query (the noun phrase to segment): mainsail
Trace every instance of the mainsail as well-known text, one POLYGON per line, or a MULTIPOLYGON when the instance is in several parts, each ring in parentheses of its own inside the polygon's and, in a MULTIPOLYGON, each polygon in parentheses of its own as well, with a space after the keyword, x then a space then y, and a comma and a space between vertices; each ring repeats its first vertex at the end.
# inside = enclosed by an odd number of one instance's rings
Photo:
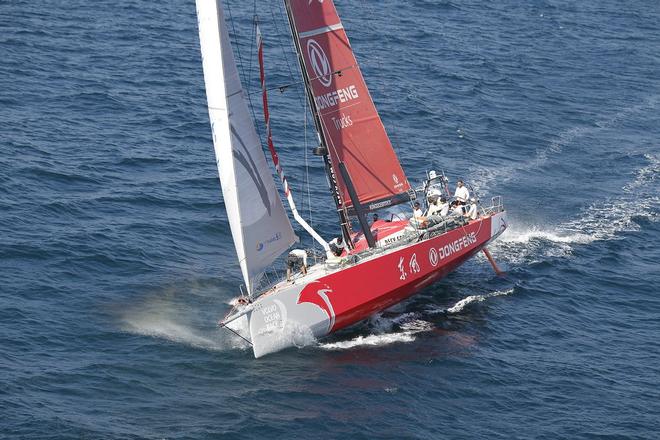
POLYGON ((355 188, 360 204, 367 210, 379 209, 409 200, 410 185, 403 171, 370 95, 335 7, 333 1, 286 0, 287 6, 299 53, 302 58, 303 74, 309 87, 312 101, 335 174, 332 179, 336 181, 341 204, 348 209, 352 207, 348 186, 339 172, 341 163, 345 167, 355 188))
POLYGON ((256 279, 270 264, 297 240, 278 194, 258 136, 246 102, 226 27, 220 0, 196 0, 199 32, 205 84, 216 159, 226 208, 233 238, 244 279, 249 293, 252 293, 256 279))

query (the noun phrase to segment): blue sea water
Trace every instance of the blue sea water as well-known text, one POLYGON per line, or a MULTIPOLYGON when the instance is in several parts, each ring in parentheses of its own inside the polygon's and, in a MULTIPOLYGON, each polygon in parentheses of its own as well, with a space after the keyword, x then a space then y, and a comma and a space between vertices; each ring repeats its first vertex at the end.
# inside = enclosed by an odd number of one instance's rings
MULTIPOLYGON (((498 278, 481 256, 407 302, 331 338, 256 360, 242 342, 215 327, 241 282, 220 191, 208 123, 193 1, 11 1, 0 3, 0 437, 45 439, 386 438, 654 439, 660 437, 660 8, 658 1, 559 1, 336 1, 373 96, 410 180, 418 182, 431 166, 471 182, 482 197, 503 195, 512 226, 490 250, 508 274, 498 278)), ((312 222, 328 238, 338 231, 319 161, 304 153, 314 140, 299 86, 271 93, 274 137, 303 213, 310 219, 308 190, 313 201, 312 222)), ((252 15, 258 13, 265 38, 269 84, 289 84, 297 71, 280 2, 228 1, 245 83, 251 94, 257 91, 252 15)))

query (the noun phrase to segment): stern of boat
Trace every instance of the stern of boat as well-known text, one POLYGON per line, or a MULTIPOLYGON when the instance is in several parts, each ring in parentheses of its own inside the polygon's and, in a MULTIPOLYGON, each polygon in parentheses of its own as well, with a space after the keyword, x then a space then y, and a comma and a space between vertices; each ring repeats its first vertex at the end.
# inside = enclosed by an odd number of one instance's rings
POLYGON ((508 226, 507 214, 503 204, 501 196, 492 197, 492 203, 490 207, 485 210, 490 215, 491 233, 491 237, 489 241, 493 241, 503 233, 508 226))

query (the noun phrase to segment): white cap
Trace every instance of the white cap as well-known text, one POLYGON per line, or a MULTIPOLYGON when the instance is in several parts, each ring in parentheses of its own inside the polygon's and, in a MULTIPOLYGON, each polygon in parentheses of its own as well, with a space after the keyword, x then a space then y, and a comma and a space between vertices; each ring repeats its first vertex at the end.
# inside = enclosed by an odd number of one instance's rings
POLYGON ((429 171, 429 179, 433 179, 436 178, 436 172, 434 170, 430 170, 432 171, 429 171))

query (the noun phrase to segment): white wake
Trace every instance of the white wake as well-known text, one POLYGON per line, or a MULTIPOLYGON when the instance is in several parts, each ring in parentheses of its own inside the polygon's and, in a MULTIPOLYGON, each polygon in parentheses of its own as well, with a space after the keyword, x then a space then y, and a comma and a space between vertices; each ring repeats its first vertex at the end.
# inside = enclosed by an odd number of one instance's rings
POLYGON ((358 336, 349 340, 329 343, 320 343, 319 347, 325 350, 340 350, 351 349, 357 347, 370 347, 383 346, 395 343, 405 343, 415 341, 417 332, 418 333, 433 329, 433 325, 429 322, 419 319, 414 319, 401 325, 401 331, 389 332, 377 334, 372 334, 365 336, 358 336))
POLYGON ((641 218, 658 222, 660 205, 660 193, 657 188, 658 177, 660 176, 660 160, 657 155, 646 154, 647 165, 637 170, 634 179, 623 187, 619 196, 594 202, 579 213, 577 217, 557 225, 523 225, 512 219, 510 228, 496 241, 489 248, 497 258, 515 264, 522 262, 538 261, 550 257, 570 256, 576 245, 590 244, 597 241, 617 239, 623 232, 634 232, 640 229, 639 223, 634 220, 641 218))
POLYGON ((364 336, 358 336, 348 340, 328 343, 318 343, 319 347, 325 350, 344 350, 359 347, 375 347, 388 345, 396 343, 407 343, 415 341, 418 334, 430 331, 435 328, 432 323, 423 319, 424 315, 445 314, 457 314, 464 310, 468 305, 478 302, 482 302, 494 297, 508 295, 514 292, 513 288, 501 291, 496 291, 481 295, 472 295, 462 299, 450 307, 429 310, 424 314, 416 312, 410 312, 391 318, 385 318, 379 314, 370 319, 370 326, 374 328, 375 333, 364 336), (393 327, 399 325, 399 331, 390 331, 393 327))
POLYGON ((505 296, 510 294, 514 292, 513 288, 501 291, 497 291, 482 295, 472 295, 465 298, 459 301, 451 307, 448 308, 444 311, 449 314, 455 314, 459 313, 464 310, 467 306, 471 304, 485 301, 490 298, 500 296, 505 296))

